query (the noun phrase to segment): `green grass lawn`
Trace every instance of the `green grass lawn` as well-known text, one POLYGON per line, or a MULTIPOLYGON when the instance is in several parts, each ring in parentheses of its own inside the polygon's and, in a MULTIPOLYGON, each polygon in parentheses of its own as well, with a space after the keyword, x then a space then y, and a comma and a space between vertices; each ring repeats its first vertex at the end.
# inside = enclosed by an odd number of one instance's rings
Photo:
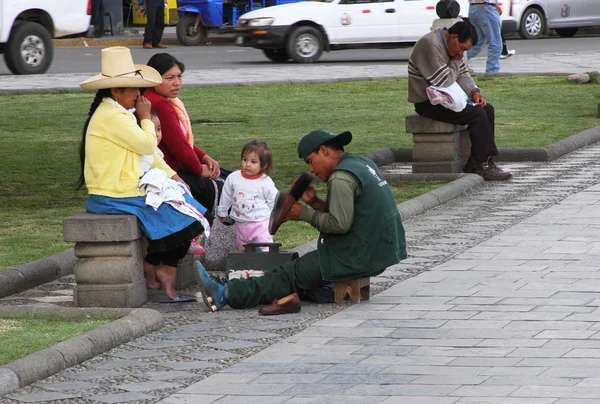
MULTIPOLYGON (((407 80, 386 80, 307 85, 288 85, 237 87, 204 87, 184 90, 181 95, 190 114, 197 144, 220 162, 224 168, 238 169, 241 146, 250 139, 260 139, 268 142, 274 150, 275 172, 273 178, 280 189, 287 189, 292 178, 307 168, 297 157, 296 146, 301 136, 314 129, 323 128, 338 132, 351 129, 355 138, 346 150, 360 155, 384 147, 411 147, 411 137, 404 132, 404 116, 413 113, 413 106, 406 101, 407 80)), ((92 93, 0 96, 0 111, 5 118, 0 121, 0 148, 2 152, 0 190, 0 271, 57 253, 71 247, 62 241, 62 219, 83 210, 86 197, 85 192, 73 192, 78 175, 78 147, 81 137, 81 129, 93 97, 92 93)), ((562 77, 526 77, 478 78, 487 100, 496 106, 498 147, 535 147, 544 146, 598 124, 596 116, 598 97, 590 88, 571 84, 562 77)), ((287 246, 298 245, 313 237, 312 228, 299 224, 284 224, 277 236, 287 246)), ((413 196, 425 192, 430 185, 420 184, 413 196)), ((399 195, 408 195, 403 188, 399 195)))
POLYGON ((0 366, 1 366, 32 353, 41 350, 68 339, 85 333, 105 324, 113 320, 94 320, 76 321, 50 320, 26 318, 8 319, 0 318, 0 340, 2 343, 0 346, 0 366))

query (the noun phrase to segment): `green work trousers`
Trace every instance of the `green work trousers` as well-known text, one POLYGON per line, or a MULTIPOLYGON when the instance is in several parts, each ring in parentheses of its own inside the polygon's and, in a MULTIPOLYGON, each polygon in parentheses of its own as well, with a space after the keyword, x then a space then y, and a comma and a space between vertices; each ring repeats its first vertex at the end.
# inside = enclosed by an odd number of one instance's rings
POLYGON ((317 251, 312 251, 297 259, 272 270, 265 271, 263 277, 252 277, 248 279, 233 279, 228 281, 227 303, 230 307, 239 309, 255 307, 260 304, 270 304, 274 298, 278 299, 302 290, 307 290, 323 286, 327 283, 322 277, 319 264, 317 251))

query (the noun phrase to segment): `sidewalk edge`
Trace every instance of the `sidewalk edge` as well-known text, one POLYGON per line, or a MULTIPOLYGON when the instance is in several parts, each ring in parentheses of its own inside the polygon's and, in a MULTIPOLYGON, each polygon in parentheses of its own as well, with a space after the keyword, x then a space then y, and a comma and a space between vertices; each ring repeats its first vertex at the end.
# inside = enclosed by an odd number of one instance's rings
POLYGON ((0 367, 0 395, 5 395, 34 382, 43 379, 69 367, 74 366, 127 342, 162 328, 163 324, 163 316, 158 311, 150 309, 129 309, 73 308, 26 305, 20 310, 15 310, 13 306, 0 307, 0 317, 50 317, 67 319, 78 318, 111 318, 115 316, 125 316, 82 335, 68 339, 53 346, 36 352, 0 367))

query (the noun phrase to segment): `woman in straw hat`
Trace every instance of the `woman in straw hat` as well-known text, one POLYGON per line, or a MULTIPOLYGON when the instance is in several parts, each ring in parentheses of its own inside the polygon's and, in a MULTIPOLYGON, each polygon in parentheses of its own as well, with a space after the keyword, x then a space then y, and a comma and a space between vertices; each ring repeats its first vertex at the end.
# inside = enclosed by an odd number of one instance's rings
MULTIPOLYGON (((141 228, 148 239, 148 251, 143 263, 148 287, 156 289, 161 288, 171 301, 180 301, 174 290, 177 263, 187 252, 192 239, 202 233, 204 228, 196 218, 182 213, 164 202, 157 210, 145 204, 144 191, 138 189, 139 180, 143 172, 140 163, 143 155, 153 155, 153 168, 164 170, 170 178, 183 182, 172 169, 156 153, 157 139, 154 125, 151 120, 151 103, 140 94, 140 88, 151 87, 161 83, 161 75, 154 69, 144 65, 134 65, 129 49, 125 47, 110 47, 102 50, 102 72, 84 81, 80 86, 85 89, 97 91, 84 126, 80 152, 81 170, 77 188, 81 188, 85 182, 89 195, 86 207, 88 212, 100 214, 134 214, 139 220, 141 228), (139 126, 133 114, 128 111, 135 108, 141 121, 139 126)), ((207 212, 205 208, 186 194, 185 199, 202 213, 207 212)))
POLYGON ((216 208, 217 193, 222 187, 224 181, 212 181, 220 177, 225 178, 229 171, 220 169, 218 162, 213 159, 204 151, 194 144, 194 137, 189 116, 183 102, 178 98, 182 83, 182 76, 185 69, 184 64, 168 53, 158 53, 149 58, 148 65, 160 72, 163 81, 158 85, 143 91, 145 95, 150 101, 161 122, 163 137, 159 146, 165 155, 165 162, 179 174, 190 187, 193 196, 212 213, 216 208))

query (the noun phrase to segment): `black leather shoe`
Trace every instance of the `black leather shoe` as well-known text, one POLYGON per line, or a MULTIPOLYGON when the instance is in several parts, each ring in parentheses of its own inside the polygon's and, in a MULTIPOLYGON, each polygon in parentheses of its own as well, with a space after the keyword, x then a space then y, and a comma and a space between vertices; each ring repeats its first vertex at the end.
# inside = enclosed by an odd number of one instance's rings
POLYGON ((295 293, 280 299, 275 299, 268 305, 263 306, 258 310, 259 314, 264 315, 274 315, 295 313, 299 313, 301 310, 301 301, 297 293, 295 293))

